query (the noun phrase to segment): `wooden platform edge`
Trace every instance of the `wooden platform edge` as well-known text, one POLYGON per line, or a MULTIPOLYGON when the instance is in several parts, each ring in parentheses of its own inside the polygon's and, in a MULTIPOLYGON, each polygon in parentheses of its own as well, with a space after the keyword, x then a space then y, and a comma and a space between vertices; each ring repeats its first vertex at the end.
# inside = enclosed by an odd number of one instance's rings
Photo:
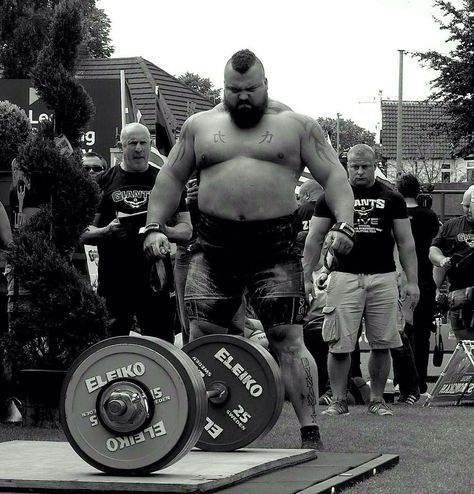
POLYGON ((356 483, 373 476, 378 473, 393 467, 399 463, 399 456, 391 454, 383 454, 378 457, 370 461, 348 470, 327 480, 314 485, 299 492, 299 494, 334 494, 356 483))
MULTIPOLYGON (((192 485, 178 485, 165 483, 157 485, 149 483, 140 484, 140 483, 133 484, 135 493, 145 493, 149 492, 198 494, 212 492, 241 483, 264 474, 272 472, 279 469, 293 466, 313 460, 318 453, 314 450, 301 450, 301 453, 271 460, 221 479, 215 479, 192 485)), ((135 477, 131 476, 125 480, 117 480, 109 484, 104 482, 99 484, 93 481, 62 480, 58 482, 47 480, 23 480, 0 479, 0 492, 14 493, 73 493, 82 494, 100 491, 110 494, 120 494, 128 490, 135 477)), ((107 475, 97 471, 97 475, 102 476, 107 475)))
POLYGON ((301 450, 301 454, 294 455, 283 458, 276 459, 250 468, 244 471, 232 475, 224 479, 210 481, 199 484, 194 492, 199 493, 206 493, 210 491, 214 491, 219 489, 231 487, 240 483, 243 483, 256 477, 265 474, 270 473, 281 468, 285 468, 290 467, 313 460, 317 456, 317 452, 314 450, 301 450))

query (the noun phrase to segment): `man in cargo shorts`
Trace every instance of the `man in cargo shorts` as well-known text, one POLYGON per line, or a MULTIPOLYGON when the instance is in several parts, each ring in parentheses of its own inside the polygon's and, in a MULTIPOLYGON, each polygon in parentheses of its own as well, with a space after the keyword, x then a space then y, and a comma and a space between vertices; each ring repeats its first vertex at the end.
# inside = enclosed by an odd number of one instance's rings
MULTIPOLYGON (((373 149, 366 144, 357 144, 348 151, 348 168, 349 180, 354 193, 354 228, 356 233, 354 247, 347 256, 335 255, 330 246, 322 251, 332 272, 327 286, 327 301, 324 310, 323 339, 329 343, 328 371, 334 400, 322 414, 333 416, 349 414, 346 397, 347 379, 350 367, 350 354, 354 349, 362 317, 365 319, 366 333, 371 350, 368 366, 371 383, 371 392, 369 412, 375 415, 393 415, 382 398, 391 363, 389 350, 400 346, 401 342, 397 327, 397 308, 398 296, 397 275, 393 252, 395 240, 399 253, 400 261, 407 278, 406 292, 412 307, 418 302, 417 265, 414 242, 403 197, 375 179, 376 159, 373 149)), ((319 260, 324 237, 335 220, 322 195, 317 203, 306 242, 303 263, 306 281, 310 280, 313 271, 319 260)))

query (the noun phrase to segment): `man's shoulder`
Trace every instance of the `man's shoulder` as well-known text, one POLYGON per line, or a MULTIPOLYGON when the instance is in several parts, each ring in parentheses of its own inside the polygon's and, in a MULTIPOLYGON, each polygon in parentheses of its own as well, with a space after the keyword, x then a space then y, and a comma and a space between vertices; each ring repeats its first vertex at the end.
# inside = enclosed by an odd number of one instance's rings
POLYGON ((269 114, 278 114, 284 112, 290 112, 294 114, 293 110, 287 105, 281 102, 271 99, 268 101, 267 112, 269 114))
POLYGON ((98 173, 96 174, 94 178, 100 187, 114 179, 116 176, 120 167, 120 165, 116 165, 109 168, 98 173))

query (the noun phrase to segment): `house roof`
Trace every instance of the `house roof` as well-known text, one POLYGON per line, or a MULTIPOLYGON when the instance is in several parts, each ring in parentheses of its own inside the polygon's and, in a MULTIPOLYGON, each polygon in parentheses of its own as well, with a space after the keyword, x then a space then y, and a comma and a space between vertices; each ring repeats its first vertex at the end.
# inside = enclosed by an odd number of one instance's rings
POLYGON ((131 58, 118 58, 84 59, 80 61, 76 74, 79 78, 99 79, 104 78, 119 78, 121 69, 125 71, 125 76, 135 111, 139 110, 142 115, 141 122, 149 128, 150 132, 155 133, 155 124, 160 113, 171 131, 174 135, 178 134, 184 122, 191 114, 201 111, 211 109, 214 105, 211 101, 179 81, 178 79, 142 57, 133 57, 131 58), (155 89, 158 85, 161 101, 157 101, 155 89))
MULTIPOLYGON (((436 159, 451 158, 453 153, 453 147, 446 132, 439 129, 439 125, 449 121, 450 117, 446 115, 444 108, 439 103, 422 101, 404 101, 402 105, 402 155, 403 159, 419 160, 424 159, 436 159)), ((383 156, 388 159, 395 159, 397 155, 397 137, 398 101, 382 100, 381 105, 382 117, 381 140, 383 156)))

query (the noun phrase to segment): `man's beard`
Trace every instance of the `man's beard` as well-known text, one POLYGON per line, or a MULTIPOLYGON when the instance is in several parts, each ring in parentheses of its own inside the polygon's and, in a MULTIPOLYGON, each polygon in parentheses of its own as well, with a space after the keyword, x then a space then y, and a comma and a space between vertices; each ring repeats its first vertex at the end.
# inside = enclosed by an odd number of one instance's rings
POLYGON ((239 128, 245 129, 254 127, 259 123, 266 111, 268 104, 268 94, 261 105, 252 105, 248 103, 243 106, 239 107, 239 104, 233 107, 229 103, 225 97, 224 102, 225 107, 229 113, 232 120, 239 128))

